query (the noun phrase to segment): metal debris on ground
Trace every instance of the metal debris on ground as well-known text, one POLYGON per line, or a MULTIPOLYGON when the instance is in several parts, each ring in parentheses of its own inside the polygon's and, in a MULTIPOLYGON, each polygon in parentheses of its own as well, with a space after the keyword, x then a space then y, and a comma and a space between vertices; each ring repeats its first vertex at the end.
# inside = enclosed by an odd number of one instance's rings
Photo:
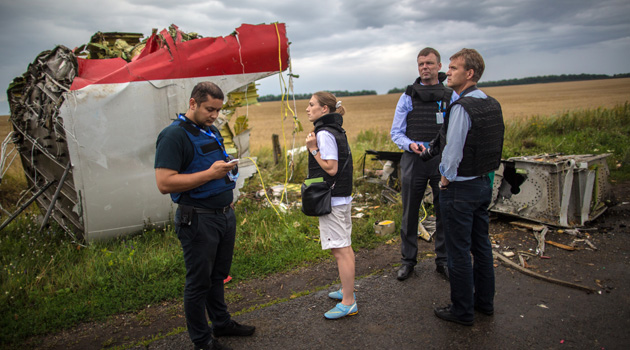
POLYGON ((436 220, 435 216, 429 216, 423 221, 419 222, 418 229, 418 237, 419 237, 428 242, 430 242, 436 230, 436 220))
POLYGON ((562 155, 558 154, 515 157, 503 160, 500 167, 495 173, 493 188, 493 200, 489 210, 495 213, 519 217, 549 225, 564 227, 580 227, 596 218, 606 210, 606 204, 612 196, 608 182, 609 169, 606 160, 610 153, 595 155, 590 154, 580 155, 562 155))
POLYGON ((544 226, 542 230, 538 231, 532 231, 534 232, 534 236, 538 242, 537 249, 536 247, 536 252, 539 256, 544 257, 545 247, 545 237, 547 233, 549 230, 547 226, 544 226))

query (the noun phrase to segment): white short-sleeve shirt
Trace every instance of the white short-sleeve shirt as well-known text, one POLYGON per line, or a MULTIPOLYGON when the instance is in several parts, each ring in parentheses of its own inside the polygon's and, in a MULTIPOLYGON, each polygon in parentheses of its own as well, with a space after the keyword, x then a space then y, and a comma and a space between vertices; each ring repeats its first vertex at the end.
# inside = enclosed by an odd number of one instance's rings
MULTIPOLYGON (((338 149, 337 144, 335 138, 331 132, 324 130, 322 130, 317 133, 317 143, 319 150, 321 159, 326 160, 334 160, 338 161, 338 149)), ((352 196, 346 197, 331 197, 331 205, 334 206, 349 204, 352 200, 352 196)), ((338 171, 342 171, 343 164, 338 163, 338 171)))

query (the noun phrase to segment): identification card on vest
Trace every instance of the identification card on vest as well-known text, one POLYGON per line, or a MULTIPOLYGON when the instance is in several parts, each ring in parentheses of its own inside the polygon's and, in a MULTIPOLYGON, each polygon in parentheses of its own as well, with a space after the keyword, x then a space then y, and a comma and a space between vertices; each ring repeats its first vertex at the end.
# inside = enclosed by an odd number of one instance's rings
POLYGON ((439 124, 443 124, 444 122, 444 116, 442 112, 436 112, 436 123, 439 124))

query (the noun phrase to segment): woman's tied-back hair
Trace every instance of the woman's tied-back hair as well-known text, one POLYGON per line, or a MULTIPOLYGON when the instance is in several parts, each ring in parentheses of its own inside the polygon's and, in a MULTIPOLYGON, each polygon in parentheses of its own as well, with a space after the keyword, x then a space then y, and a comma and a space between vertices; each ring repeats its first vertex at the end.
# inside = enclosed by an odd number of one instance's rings
POLYGON ((485 69, 485 65, 484 61, 482 57, 475 49, 470 49, 464 48, 450 57, 450 60, 461 57, 464 61, 464 68, 467 70, 473 69, 474 73, 472 79, 475 83, 479 81, 485 69))
POLYGON ((220 88, 215 84, 211 82, 205 81, 207 82, 201 82, 196 85, 193 89, 191 93, 191 97, 195 100, 196 104, 199 105, 208 100, 208 95, 214 99, 224 100, 224 94, 220 88))
POLYGON ((345 108, 342 106, 337 107, 338 102, 336 97, 332 93, 325 91, 320 91, 313 94, 313 95, 321 106, 328 106, 330 113, 338 113, 343 116, 345 113, 345 108))

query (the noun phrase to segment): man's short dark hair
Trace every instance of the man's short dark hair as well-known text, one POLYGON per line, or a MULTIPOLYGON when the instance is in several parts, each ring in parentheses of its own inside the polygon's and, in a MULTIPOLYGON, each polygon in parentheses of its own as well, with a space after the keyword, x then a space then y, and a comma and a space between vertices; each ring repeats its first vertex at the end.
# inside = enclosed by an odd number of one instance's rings
POLYGON ((208 101, 208 95, 214 99, 218 99, 223 100, 224 98, 224 94, 222 90, 215 84, 211 82, 205 81, 207 82, 201 82, 196 85, 193 89, 191 94, 191 98, 195 100, 196 104, 199 105, 204 102, 208 101))
POLYGON ((450 60, 461 57, 464 61, 464 68, 467 70, 473 69, 474 73, 472 79, 475 83, 479 81, 485 69, 485 65, 484 61, 482 57, 475 49, 470 49, 464 48, 450 57, 450 60))
POLYGON ((441 61, 441 57, 438 51, 433 48, 429 47, 426 47, 420 51, 417 57, 418 59, 420 56, 424 56, 425 57, 432 53, 437 57, 437 63, 440 63, 441 61))

